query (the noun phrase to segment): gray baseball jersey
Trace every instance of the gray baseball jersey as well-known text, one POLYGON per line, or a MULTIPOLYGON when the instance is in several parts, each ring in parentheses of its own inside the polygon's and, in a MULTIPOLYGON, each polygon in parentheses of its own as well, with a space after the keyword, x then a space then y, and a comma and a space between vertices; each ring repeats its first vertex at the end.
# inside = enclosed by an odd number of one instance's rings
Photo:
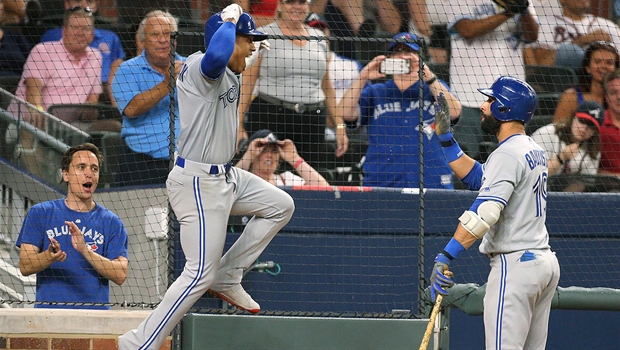
POLYGON ((178 155, 186 159, 197 162, 211 164, 225 164, 231 160, 236 150, 236 139, 238 124, 238 116, 237 112, 240 88, 240 77, 227 68, 221 78, 209 83, 201 76, 200 67, 200 62, 204 54, 197 52, 188 57, 177 81, 178 95, 179 93, 180 133, 178 140, 178 155), (193 101, 190 103, 181 103, 181 100, 193 101))
POLYGON ((477 199, 498 201, 505 205, 499 220, 483 238, 479 250, 483 253, 504 253, 527 249, 545 249, 549 248, 547 229, 545 225, 547 201, 547 161, 545 151, 528 136, 516 134, 503 141, 495 151, 491 153, 485 165, 482 185, 477 199))
POLYGON ((546 152, 528 136, 521 134, 515 134, 504 140, 490 156, 485 164, 482 185, 477 199, 498 201, 505 205, 499 220, 482 239, 479 250, 491 257, 490 268, 484 300, 484 316, 486 349, 544 349, 546 344, 550 304, 556 289, 560 276, 559 264, 555 255, 549 248, 548 235, 545 224, 547 203, 547 179, 548 173, 546 152))
POLYGON ((204 53, 195 53, 188 58, 177 79, 181 129, 178 141, 178 158, 175 166, 169 175, 166 183, 169 201, 180 225, 180 239, 186 262, 183 272, 169 288, 160 304, 137 328, 119 337, 119 350, 158 349, 174 327, 198 299, 209 290, 218 293, 228 291, 240 285, 243 275, 243 270, 249 267, 259 256, 279 230, 290 220, 294 210, 294 202, 287 193, 251 173, 234 167, 230 168, 222 166, 232 158, 235 151, 238 121, 239 77, 227 67, 218 80, 206 80, 200 73, 200 66, 204 53), (223 256, 228 218, 231 213, 235 215, 248 215, 253 216, 238 239, 223 256))

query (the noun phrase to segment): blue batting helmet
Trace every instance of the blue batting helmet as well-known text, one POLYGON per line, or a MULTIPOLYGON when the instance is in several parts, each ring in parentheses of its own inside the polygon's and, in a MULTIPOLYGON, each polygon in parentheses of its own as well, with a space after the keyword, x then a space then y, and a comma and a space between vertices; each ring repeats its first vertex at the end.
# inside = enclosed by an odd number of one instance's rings
MULTIPOLYGON (((236 25, 236 33, 240 34, 253 36, 253 41, 261 41, 268 38, 266 34, 257 30, 253 17, 244 11, 239 18, 236 25)), ((221 16, 221 11, 212 15, 205 24, 204 35, 205 33, 205 48, 207 48, 210 42, 212 37, 219 27, 224 23, 221 16)))
POLYGON ((508 121, 517 120, 528 124, 532 118, 537 107, 538 99, 536 92, 529 84, 522 80, 509 76, 502 76, 493 83, 490 88, 481 88, 477 90, 486 96, 495 98, 495 100, 491 105, 491 112, 494 117, 501 121, 508 121))

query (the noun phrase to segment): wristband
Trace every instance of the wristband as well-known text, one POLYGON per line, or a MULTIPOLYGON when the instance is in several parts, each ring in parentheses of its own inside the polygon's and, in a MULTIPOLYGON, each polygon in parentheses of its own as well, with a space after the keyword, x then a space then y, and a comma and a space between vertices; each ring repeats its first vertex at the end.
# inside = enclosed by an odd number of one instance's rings
POLYGON ((451 132, 449 132, 444 134, 438 135, 438 137, 442 146, 442 150, 445 156, 449 163, 458 160, 464 153, 454 138, 451 132))
POLYGON ((458 241, 454 238, 452 238, 445 247, 442 253, 451 260, 453 260, 457 258, 465 249, 463 245, 458 241))
POLYGON ((295 163, 294 162, 293 168, 296 169, 303 163, 306 161, 304 159, 300 157, 295 163))
POLYGON ((338 124, 336 127, 337 129, 341 129, 346 128, 346 124, 338 124))
POLYGON ((565 163, 566 162, 561 159, 559 153, 558 155, 557 153, 556 158, 560 164, 560 165, 564 165, 565 163))
POLYGON ((426 84, 429 86, 437 81, 437 77, 435 75, 434 77, 427 81, 426 84))

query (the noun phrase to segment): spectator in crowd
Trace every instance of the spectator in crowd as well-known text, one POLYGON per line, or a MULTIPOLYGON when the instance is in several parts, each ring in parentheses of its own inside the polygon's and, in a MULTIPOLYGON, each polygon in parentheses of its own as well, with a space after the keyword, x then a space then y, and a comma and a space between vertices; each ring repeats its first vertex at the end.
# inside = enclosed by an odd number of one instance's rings
POLYGON ((455 5, 447 0, 437 0, 433 1, 419 0, 408 0, 409 16, 409 23, 408 27, 410 32, 414 33, 426 43, 428 47, 428 52, 432 61, 436 63, 449 63, 449 54, 443 42, 448 41, 447 23, 448 24, 447 8, 455 5))
MULTIPOLYGON (((336 103, 339 103, 342 97, 351 85, 358 77, 363 67, 361 63, 353 59, 342 56, 331 51, 328 63, 328 71, 335 94, 336 103)), ((322 30, 325 36, 331 36, 331 32, 328 24, 323 16, 317 13, 310 13, 305 21, 308 26, 322 30)), ((336 129, 337 125, 330 124, 329 122, 334 120, 329 119, 326 129, 326 141, 336 141, 336 129)))
POLYGON ((601 105, 605 106, 605 94, 603 86, 603 80, 605 75, 620 67, 620 58, 614 44, 607 42, 601 42, 597 41, 590 44, 586 50, 577 74, 578 78, 578 84, 566 90, 562 95, 554 113, 554 123, 563 123, 569 120, 578 106, 585 101, 594 101, 601 105))
MULTIPOLYGON (((93 38, 93 28, 94 20, 91 12, 82 9, 66 12, 61 41, 39 43, 33 48, 25 64, 21 80, 16 91, 16 96, 36 106, 40 110, 45 111, 53 104, 90 104, 97 103, 102 92, 101 77, 101 53, 89 46, 93 38)), ((60 118, 67 122, 83 128, 88 128, 93 120, 89 119, 78 120, 77 117, 87 117, 86 114, 73 115, 64 113, 60 118)), ((44 116, 39 113, 32 113, 22 116, 24 120, 42 129, 45 122, 44 116)), ((9 112, 17 116, 20 108, 14 100, 8 107, 9 112)))
MULTIPOLYGON (((117 186, 165 183, 169 170, 169 149, 171 133, 170 126, 170 107, 169 86, 171 82, 170 67, 171 33, 177 30, 177 22, 170 13, 158 9, 148 13, 139 26, 137 33, 144 46, 141 55, 123 62, 116 71, 112 85, 113 97, 123 118, 121 135, 127 146, 124 153, 119 156, 119 171, 117 175, 117 186)), ((174 75, 178 74, 185 58, 175 53, 174 75)), ((179 132, 179 124, 175 123, 175 138, 179 132)), ((178 116, 178 105, 174 113, 178 116)))
MULTIPOLYGON (((344 125, 342 119, 335 116, 335 94, 327 68, 330 51, 325 41, 285 40, 273 40, 271 50, 261 53, 252 67, 246 70, 243 81, 240 103, 240 123, 238 140, 247 139, 247 133, 253 133, 261 129, 270 129, 285 139, 291 139, 298 148, 300 155, 315 168, 325 167, 333 157, 321 149, 325 145, 324 136, 326 123, 330 125, 344 125), (256 85, 258 96, 252 100, 252 95, 256 85)), ((276 21, 258 29, 262 32, 275 35, 312 36, 322 36, 322 32, 303 23, 309 11, 309 3, 304 0, 283 0, 279 5, 279 16, 276 21)), ((348 139, 344 127, 337 129, 335 157, 341 157, 348 149, 348 139)))
POLYGON ((479 125, 480 121, 479 97, 475 90, 480 86, 490 86, 498 76, 513 76, 525 81, 525 74, 522 43, 536 41, 538 34, 538 27, 534 9, 531 5, 516 9, 503 9, 491 0, 465 0, 454 6, 447 8, 449 22, 448 29, 451 34, 450 87, 458 95, 463 107, 459 122, 454 129, 455 136, 461 147, 473 159, 482 159, 484 155, 479 148, 483 138, 479 125))
POLYGON ((620 70, 615 70, 606 76, 604 82, 608 107, 605 113, 603 124, 600 130, 601 138, 601 157, 599 169, 599 173, 615 175, 620 177, 620 70))
POLYGON ((4 3, 4 11, 2 19, 3 24, 8 25, 21 25, 23 24, 27 14, 26 10, 27 6, 27 0, 6 0, 4 3))
MULTIPOLYGON (((109 90, 107 93, 109 94, 108 98, 111 105, 117 108, 117 105, 111 90, 111 86, 116 72, 118 68, 124 61, 122 60, 115 60, 111 65, 109 74, 108 79, 108 84, 109 90)), ((141 41, 137 31, 134 38, 135 42, 136 51, 134 53, 134 57, 139 57, 144 49, 144 45, 143 41, 141 41)))
POLYGON ((586 101, 578 106, 573 116, 565 122, 549 124, 538 129, 532 134, 532 139, 545 150, 547 157, 548 175, 560 174, 597 174, 599 166, 601 141, 599 131, 603 121, 605 110, 598 102, 586 101))
POLYGON ((36 307, 59 308, 109 309, 109 280, 121 286, 127 278, 128 266, 128 243, 126 229, 118 216, 94 201, 93 196, 98 184, 102 155, 94 144, 86 143, 69 148, 63 156, 61 166, 63 180, 68 184, 67 197, 44 202, 35 205, 29 209, 16 244, 20 249, 19 269, 24 276, 36 274, 36 307))
POLYGON ((237 0, 233 2, 235 2, 241 6, 245 12, 250 13, 253 17, 255 21, 257 27, 261 27, 274 21, 279 0, 237 0))
MULTIPOLYGON (((16 76, 18 77, 22 75, 24 65, 31 49, 31 46, 26 37, 17 31, 0 26, 0 76, 16 76)), ((0 19, 3 18, 3 0, 0 0, 0 19)))
MULTIPOLYGON (((106 94, 102 95, 105 103, 109 94, 108 79, 112 64, 119 64, 125 59, 125 53, 119 37, 115 32, 108 30, 94 27, 94 37, 89 46, 100 51, 102 58, 102 67, 101 78, 106 94)), ((81 8, 94 13, 98 7, 97 0, 64 0, 65 11, 70 11, 81 8)), ((56 41, 60 40, 62 36, 62 28, 51 28, 46 31, 41 38, 41 42, 56 41)))
POLYGON ((528 58, 528 64, 566 66, 578 70, 584 55, 584 47, 595 41, 608 41, 620 46, 620 29, 612 22, 606 19, 589 14, 591 7, 591 0, 559 0, 563 10, 561 14, 546 14, 538 17, 540 28, 540 35, 537 42, 532 44, 527 54, 528 58))
POLYGON ((275 134, 269 130, 264 129, 258 131, 252 135, 245 145, 240 145, 243 155, 241 159, 237 162, 235 166, 244 170, 249 171, 270 183, 277 186, 329 186, 329 183, 311 166, 302 158, 298 154, 294 143, 289 139, 283 140, 279 140, 275 134), (278 172, 280 160, 282 160, 290 165, 298 175, 290 171, 278 172), (246 146, 247 150, 243 150, 246 146))
MULTIPOLYGON (((175 17, 186 18, 191 18, 192 5, 190 0, 115 0, 120 20, 124 23, 133 26, 137 28, 145 16, 150 12, 158 9, 162 10, 165 9, 175 17)), ((214 0, 208 0, 209 6, 214 0)), ((229 3, 233 0, 224 0, 229 3)), ((223 1, 221 0, 215 0, 216 1, 223 1)))
POLYGON ((433 106, 437 96, 443 93, 448 101, 451 119, 456 120, 460 114, 461 104, 445 83, 437 78, 433 72, 425 65, 423 82, 419 80, 419 45, 415 42, 418 37, 409 33, 399 33, 393 39, 409 39, 410 43, 390 43, 388 57, 410 61, 410 72, 405 74, 394 74, 393 78, 383 83, 377 83, 364 87, 368 80, 381 79, 387 76, 380 71, 381 62, 387 58, 383 55, 378 56, 365 66, 357 80, 350 87, 338 105, 339 114, 346 122, 368 125, 369 144, 364 165, 364 186, 411 188, 419 188, 419 107, 419 85, 423 83, 424 153, 424 187, 435 188, 453 188, 450 168, 443 154, 442 148, 433 130, 434 117, 437 112, 433 106))
MULTIPOLYGON (((374 35, 377 30, 394 34, 398 32, 401 26, 401 16, 392 0, 319 0, 313 1, 311 11, 317 13, 324 14, 334 36, 351 37, 361 36, 364 37, 370 37, 374 35)), ((335 52, 349 58, 356 58, 356 49, 353 42, 339 42, 335 52)))

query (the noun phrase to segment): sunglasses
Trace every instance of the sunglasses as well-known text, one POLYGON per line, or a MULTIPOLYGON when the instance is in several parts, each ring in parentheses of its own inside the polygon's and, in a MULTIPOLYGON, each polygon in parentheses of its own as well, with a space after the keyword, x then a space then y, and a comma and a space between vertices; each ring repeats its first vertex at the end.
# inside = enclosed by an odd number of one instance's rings
POLYGON ((79 6, 73 6, 75 7, 71 7, 68 11, 70 12, 74 12, 81 11, 81 10, 91 15, 92 15, 92 11, 90 7, 86 6, 88 7, 83 8, 79 6))
POLYGON ((297 4, 300 5, 305 5, 310 3, 310 1, 308 0, 282 0, 282 3, 289 5, 297 4))

